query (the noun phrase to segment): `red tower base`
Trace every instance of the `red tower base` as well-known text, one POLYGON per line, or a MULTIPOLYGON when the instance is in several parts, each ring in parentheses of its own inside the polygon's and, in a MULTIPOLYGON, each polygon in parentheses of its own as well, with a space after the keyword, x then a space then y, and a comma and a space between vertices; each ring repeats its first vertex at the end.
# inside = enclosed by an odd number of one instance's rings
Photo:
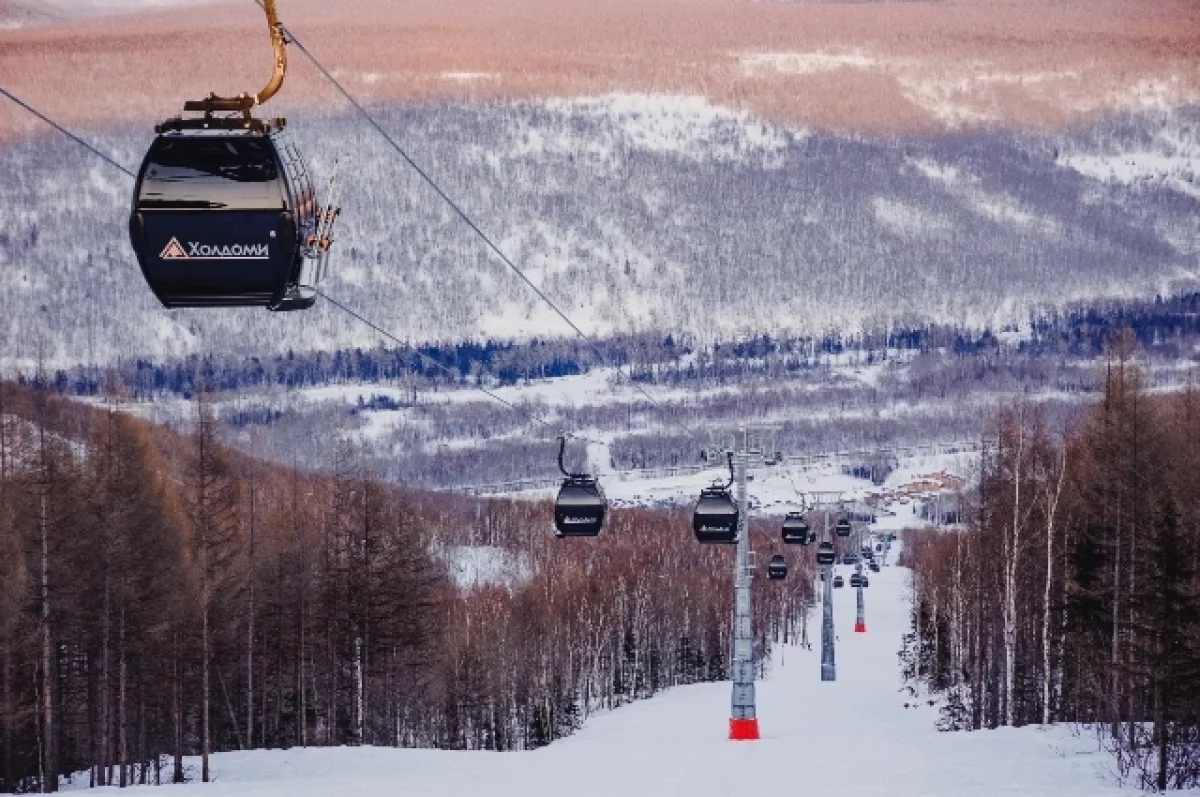
POLYGON ((855 633, 866 633, 866 627, 865 623, 856 623, 854 630, 855 633))
POLYGON ((729 721, 729 740, 742 741, 756 740, 760 739, 758 719, 731 719, 729 721))

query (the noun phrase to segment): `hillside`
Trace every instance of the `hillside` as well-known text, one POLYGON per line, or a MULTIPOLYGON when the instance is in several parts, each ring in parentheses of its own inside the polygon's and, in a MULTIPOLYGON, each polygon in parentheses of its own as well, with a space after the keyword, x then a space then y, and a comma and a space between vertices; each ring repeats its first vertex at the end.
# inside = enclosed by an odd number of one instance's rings
MULTIPOLYGON (((382 121, 544 291, 590 334, 669 333, 703 343, 758 334, 853 334, 933 321, 978 327, 1026 321, 1031 309, 1084 299, 1170 295, 1193 287, 1200 244, 1193 222, 1200 207, 1200 109, 1117 118, 1066 135, 972 134, 908 139, 835 136, 777 125, 692 98, 614 95, 600 99, 550 103, 427 104, 382 112, 382 121)), ((31 365, 39 352, 49 363, 110 362, 120 356, 166 357, 196 351, 268 354, 376 345, 380 336, 326 305, 290 318, 254 311, 162 311, 145 286, 128 247, 126 228, 131 180, 60 136, 48 135, 0 150, 0 168, 13 177, 0 185, 0 290, 5 296, 0 359, 31 365)), ((484 247, 429 188, 357 118, 308 115, 293 117, 293 127, 319 174, 327 174, 334 156, 346 155, 344 211, 329 293, 405 340, 420 341, 571 336, 572 332, 484 247)), ((135 169, 150 136, 132 130, 93 138, 100 148, 135 169)))
MULTIPOLYGON (((697 546, 684 513, 620 508, 609 512, 602 540, 555 540, 549 502, 468 499, 380 484, 352 446, 342 446, 331 461, 312 455, 291 469, 233 452, 216 441, 211 412, 199 401, 188 433, 173 433, 132 419, 113 404, 92 408, 22 385, 0 381, 0 662, 0 792, 53 791, 57 776, 92 767, 97 784, 146 778, 150 767, 204 751, 362 744, 470 750, 530 750, 575 731, 586 717, 649 697, 673 685, 720 679, 728 671, 728 550, 697 546), (45 714, 38 700, 49 689, 56 694, 45 714)), ((801 587, 785 602, 770 600, 764 584, 754 594, 763 623, 755 640, 766 651, 772 642, 763 629, 792 627, 810 595, 801 587)), ((755 526, 756 545, 770 546, 765 527, 755 526)), ((811 574, 810 563, 796 559, 794 571, 811 574)))

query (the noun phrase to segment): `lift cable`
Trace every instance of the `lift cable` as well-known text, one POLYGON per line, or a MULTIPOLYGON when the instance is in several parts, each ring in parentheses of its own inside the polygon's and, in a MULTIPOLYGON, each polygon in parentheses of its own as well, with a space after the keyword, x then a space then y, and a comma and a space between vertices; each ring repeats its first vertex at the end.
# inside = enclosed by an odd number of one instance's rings
MULTIPOLYGON (((529 420, 550 429, 570 439, 600 445, 600 442, 580 435, 563 430, 558 426, 548 421, 526 408, 512 402, 480 384, 475 384, 474 387, 494 400, 523 415, 529 420)), ((402 340, 318 288, 314 287, 314 291, 333 306, 400 346, 408 345, 402 340)), ((414 352, 426 362, 439 369, 448 375, 454 377, 461 376, 456 371, 414 348, 414 352)))
MULTIPOLYGON (((553 311, 575 334, 589 346, 602 362, 605 358, 594 340, 586 333, 537 286, 503 251, 460 205, 453 200, 440 186, 381 125, 316 58, 295 35, 291 30, 284 26, 283 30, 288 42, 296 47, 310 62, 337 90, 346 100, 391 147, 481 240, 487 248, 553 311)), ((640 393, 661 411, 668 422, 677 425, 694 438, 699 439, 699 432, 675 416, 640 384, 624 374, 618 367, 618 372, 640 393)), ((253 0, 261 7, 263 0, 253 0)))
POLYGON ((132 178, 136 179, 136 174, 128 169, 81 138, 46 116, 36 109, 12 94, 6 89, 0 86, 0 92, 13 102, 86 149, 110 165, 132 178))
MULTIPOLYGON (((136 174, 70 131, 40 112, 32 106, 16 97, 0 86, 0 92, 22 108, 26 110, 115 168, 130 177, 136 179, 136 174)), ((472 386, 503 405, 525 416, 528 420, 550 429, 570 439, 602 446, 601 442, 564 430, 559 426, 539 416, 530 410, 512 402, 480 384, 476 384, 472 386)), ((336 308, 362 323, 397 344, 403 346, 407 345, 404 341, 322 291, 314 288, 318 294, 336 308)), ((414 353, 432 366, 455 378, 462 376, 453 369, 414 348, 414 353)))

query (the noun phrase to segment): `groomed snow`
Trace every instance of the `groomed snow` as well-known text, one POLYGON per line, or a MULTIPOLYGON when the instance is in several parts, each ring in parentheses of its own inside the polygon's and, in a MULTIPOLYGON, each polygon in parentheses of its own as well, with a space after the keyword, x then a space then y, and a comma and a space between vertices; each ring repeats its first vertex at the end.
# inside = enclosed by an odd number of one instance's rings
POLYGON ((991 797, 1113 797, 1135 793, 1118 788, 1106 774, 1109 763, 1088 735, 1076 736, 1067 727, 1006 729, 966 733, 940 733, 935 730, 936 709, 901 690, 896 654, 907 625, 907 570, 890 565, 871 577, 871 587, 865 590, 867 635, 853 634, 855 591, 848 588, 834 591, 838 681, 820 682, 817 625, 811 624, 813 650, 788 645, 778 647, 767 679, 758 685, 758 710, 763 738, 756 742, 730 742, 726 738, 730 691, 728 682, 684 687, 591 719, 579 733, 533 752, 505 753, 349 748, 224 753, 213 757, 214 783, 180 785, 183 794, 295 797, 419 795, 423 797, 563 797, 713 797, 731 795, 742 797, 991 797))

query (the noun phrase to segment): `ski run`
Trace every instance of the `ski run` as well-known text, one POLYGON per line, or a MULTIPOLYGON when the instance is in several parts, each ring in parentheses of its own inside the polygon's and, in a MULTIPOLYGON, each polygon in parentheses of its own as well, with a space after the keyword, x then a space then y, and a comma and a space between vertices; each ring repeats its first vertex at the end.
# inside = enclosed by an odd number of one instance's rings
MULTIPOLYGON (((728 681, 684 686, 590 719, 578 733, 534 751, 497 753, 381 748, 320 748, 219 753, 213 757, 214 784, 189 783, 167 789, 210 797, 239 794, 248 797, 391 797, 398 794, 425 797, 535 797, 566 794, 572 797, 661 797, 665 795, 763 797, 802 795, 813 797, 1112 797, 1131 793, 1116 784, 1109 755, 1099 751, 1093 734, 1064 725, 947 733, 936 731, 938 711, 925 694, 915 698, 901 682, 897 654, 909 625, 909 570, 894 565, 900 546, 893 546, 890 561, 865 589, 867 634, 854 634, 855 589, 834 589, 837 682, 820 682, 820 614, 808 620, 811 647, 778 644, 757 691, 762 738, 752 743, 727 740, 730 688, 728 681)), ((86 775, 65 788, 86 788, 86 775)), ((839 564, 835 569, 847 577, 853 569, 839 564)), ((189 772, 198 771, 198 761, 189 761, 189 772)))

